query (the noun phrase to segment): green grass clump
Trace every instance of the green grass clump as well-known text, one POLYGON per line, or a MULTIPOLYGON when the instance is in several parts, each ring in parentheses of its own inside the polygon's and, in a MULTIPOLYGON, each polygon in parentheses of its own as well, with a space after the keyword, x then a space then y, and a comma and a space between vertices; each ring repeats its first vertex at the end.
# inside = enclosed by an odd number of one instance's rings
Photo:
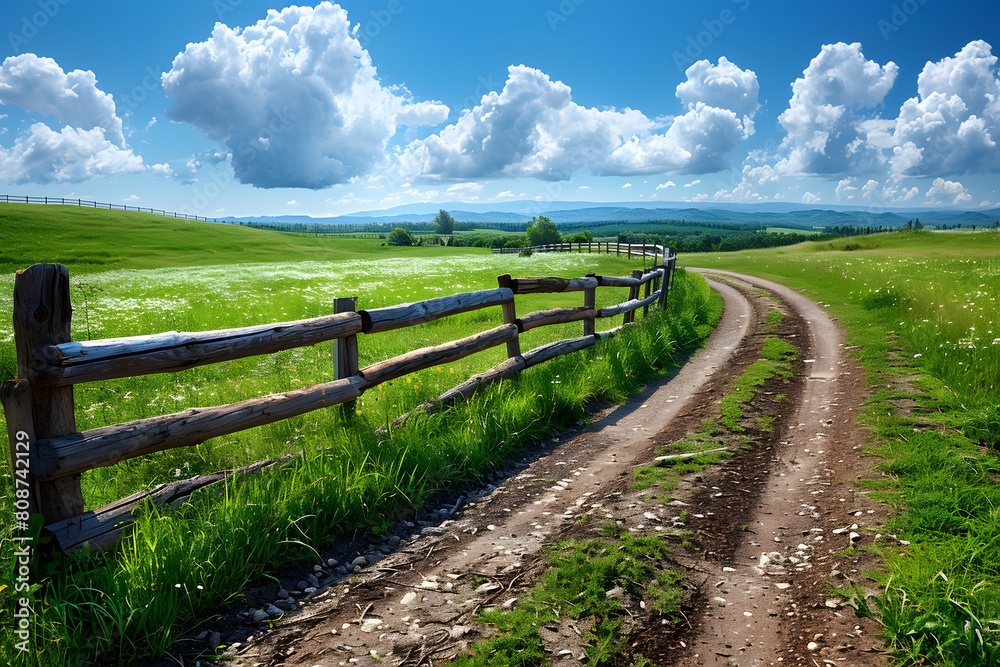
MULTIPOLYGON (((640 466, 634 470, 632 488, 639 491, 655 488, 670 494, 684 475, 700 471, 717 464, 723 460, 731 457, 733 453, 726 451, 707 451, 725 446, 725 441, 719 437, 719 431, 713 420, 706 420, 702 425, 701 430, 690 434, 672 444, 657 449, 657 456, 703 452, 704 454, 686 459, 681 459, 659 465, 640 466)), ((673 498, 665 495, 661 500, 668 502, 673 498)))
POLYGON ((512 611, 493 610, 481 615, 480 620, 496 627, 495 636, 474 646, 470 656, 462 656, 453 663, 463 667, 504 667, 510 665, 549 665, 537 628, 564 616, 592 622, 584 638, 590 664, 602 664, 616 656, 627 646, 628 638, 620 632, 624 611, 621 606, 621 595, 606 595, 610 591, 619 588, 631 595, 644 599, 648 608, 671 619, 679 613, 682 593, 677 584, 683 576, 662 566, 670 550, 665 539, 658 536, 636 537, 625 531, 616 531, 615 538, 560 542, 550 550, 547 570, 512 611))
POLYGON ((1000 324, 996 299, 1000 291, 1000 234, 991 231, 974 233, 897 233, 818 243, 769 252, 745 252, 699 256, 697 264, 749 273, 781 282, 829 305, 829 311, 847 330, 846 344, 853 347, 867 374, 873 392, 861 421, 871 427, 885 477, 867 481, 865 486, 897 510, 889 530, 911 544, 881 549, 885 570, 880 575, 884 592, 873 605, 863 607, 882 622, 887 644, 902 664, 1000 665, 1000 536, 998 465, 995 451, 1000 451, 1000 424, 996 398, 1000 389, 1000 324), (916 404, 910 416, 890 402, 901 398, 916 404))
POLYGON ((797 355, 795 348, 783 340, 771 337, 765 340, 760 353, 760 358, 751 364, 734 383, 731 392, 722 399, 720 406, 720 422, 729 430, 739 432, 744 430, 740 423, 744 417, 743 406, 749 403, 756 396, 757 390, 769 380, 776 377, 789 379, 793 373, 791 363, 797 355))

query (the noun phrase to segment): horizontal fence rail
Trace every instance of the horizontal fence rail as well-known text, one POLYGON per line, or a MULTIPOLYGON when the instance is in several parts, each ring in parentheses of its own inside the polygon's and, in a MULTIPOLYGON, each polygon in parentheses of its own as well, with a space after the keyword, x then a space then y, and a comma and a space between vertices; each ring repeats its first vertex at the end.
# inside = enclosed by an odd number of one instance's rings
POLYGON ((144 499, 174 503, 215 480, 153 489, 84 515, 79 477, 83 472, 160 451, 196 445, 210 439, 282 420, 327 407, 352 403, 371 387, 426 369, 505 344, 508 358, 496 367, 474 376, 396 420, 397 425, 417 411, 432 412, 470 396, 483 387, 554 358, 590 347, 635 321, 635 313, 656 303, 665 306, 676 257, 661 247, 643 246, 664 259, 664 263, 623 278, 591 275, 579 278, 498 278, 498 288, 450 295, 414 303, 355 311, 355 298, 335 299, 334 314, 297 321, 191 333, 174 332, 82 342, 70 342, 69 272, 58 264, 38 264, 16 274, 14 293, 14 323, 19 377, 4 384, 0 394, 7 419, 14 471, 30 490, 28 511, 43 514, 45 525, 65 551, 85 544, 108 546, 128 523, 132 506, 144 499), (335 341, 334 376, 329 382, 223 405, 191 408, 180 412, 77 432, 73 407, 74 384, 168 372, 335 341), (492 307, 500 307, 504 324, 457 340, 415 350, 359 369, 357 336, 393 331, 461 313, 492 307), (583 292, 583 306, 535 311, 518 317, 515 297, 522 294, 583 292), (527 330, 582 321, 583 336, 551 343, 521 353, 519 335, 527 330), (594 306, 597 288, 629 288, 629 299, 601 309, 594 306), (622 325, 605 332, 595 333, 595 320, 623 315, 622 325), (31 441, 30 453, 17 452, 16 442, 31 441))
POLYGON ((0 195, 0 203, 14 203, 52 205, 64 205, 111 210, 130 211, 147 213, 175 219, 191 220, 218 223, 219 219, 182 213, 173 212, 147 207, 142 207, 93 201, 89 200, 57 197, 43 197, 4 195, 0 195))

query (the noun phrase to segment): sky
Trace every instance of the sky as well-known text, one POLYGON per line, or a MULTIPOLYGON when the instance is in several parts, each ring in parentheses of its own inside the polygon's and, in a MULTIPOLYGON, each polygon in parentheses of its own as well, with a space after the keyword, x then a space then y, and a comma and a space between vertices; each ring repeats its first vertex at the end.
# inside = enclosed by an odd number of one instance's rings
POLYGON ((7 0, 0 26, 0 194, 80 198, 214 217, 278 215, 333 216, 415 203, 540 201, 753 203, 776 202, 885 208, 954 207, 971 210, 1000 207, 1000 67, 1000 8, 995 1, 875 0, 822 3, 768 0, 648 1, 572 0, 354 0, 295 6, 250 0, 7 0))

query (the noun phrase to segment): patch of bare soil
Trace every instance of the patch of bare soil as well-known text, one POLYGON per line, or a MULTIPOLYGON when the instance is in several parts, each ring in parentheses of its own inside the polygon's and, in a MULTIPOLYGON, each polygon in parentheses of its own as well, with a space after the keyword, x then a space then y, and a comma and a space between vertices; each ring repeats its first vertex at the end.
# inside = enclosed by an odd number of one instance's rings
MULTIPOLYGON (((615 664, 630 665, 640 655, 657 665, 883 665, 877 625, 856 617, 845 596, 832 595, 833 588, 870 585, 863 573, 878 562, 860 547, 870 543, 884 511, 857 488, 858 479, 870 475, 872 462, 860 452, 866 435, 854 422, 863 400, 862 376, 842 349, 840 332, 820 306, 781 286, 742 276, 711 274, 710 279, 727 303, 722 322, 703 348, 676 373, 651 386, 624 405, 598 412, 590 425, 541 443, 498 471, 493 485, 440 499, 440 509, 397 527, 391 534, 347 539, 311 567, 288 570, 274 583, 247 590, 247 605, 228 611, 187 643, 189 657, 211 644, 225 645, 228 666, 441 665, 491 633, 475 619, 483 609, 511 607, 544 570, 544 549, 560 539, 594 537, 611 521, 633 533, 671 536, 673 567, 685 575, 686 598, 679 622, 647 610, 641 600, 622 601, 628 615, 621 628, 631 642, 615 664), (791 381, 772 380, 746 412, 746 432, 724 438, 735 454, 719 466, 687 476, 666 498, 662 492, 633 490, 633 470, 650 463, 659 448, 700 429, 704 421, 718 418, 720 401, 735 378, 756 359, 765 336, 774 334, 794 344, 800 353, 791 381), (765 330, 764 317, 774 307, 788 314, 776 332, 765 330)), ((562 619, 539 630, 553 664, 585 664, 586 622, 562 619)), ((177 655, 170 664, 194 664, 194 658, 177 655)))

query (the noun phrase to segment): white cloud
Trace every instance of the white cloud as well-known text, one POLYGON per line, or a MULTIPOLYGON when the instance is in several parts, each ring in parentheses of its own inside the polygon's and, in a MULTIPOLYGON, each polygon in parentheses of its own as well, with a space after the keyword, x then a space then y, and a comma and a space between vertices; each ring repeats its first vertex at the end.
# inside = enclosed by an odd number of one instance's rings
POLYGON ((446 189, 446 195, 466 195, 478 192, 484 188, 483 184, 475 182, 465 182, 463 183, 457 183, 450 186, 446 189))
POLYGON ((53 60, 28 53, 6 58, 0 66, 0 104, 17 106, 29 113, 50 117, 64 126, 58 131, 42 122, 32 123, 26 132, 17 136, 9 148, 0 147, 0 179, 14 183, 76 182, 111 174, 142 171, 142 160, 127 148, 122 130, 122 120, 117 116, 113 97, 97 88, 97 78, 92 71, 75 70, 67 73, 53 60))
POLYGON ((778 118, 787 135, 781 146, 787 156, 776 165, 782 173, 798 175, 840 175, 851 171, 873 168, 881 162, 881 152, 868 143, 868 129, 864 124, 867 119, 861 112, 878 106, 892 87, 899 69, 892 61, 883 66, 864 57, 860 44, 826 44, 792 86, 793 94, 788 107, 778 118))
POLYGON ((965 186, 961 183, 957 181, 949 181, 939 177, 935 179, 931 187, 925 195, 930 203, 949 203, 957 206, 970 202, 972 197, 965 186))
POLYGON ((133 194, 126 198, 123 198, 122 201, 129 202, 136 201, 140 200, 140 196, 133 194))
POLYGON ((67 126, 57 133, 42 122, 31 125, 27 134, 18 137, 9 149, 0 149, 0 180, 15 183, 42 183, 79 182, 110 174, 137 172, 143 169, 142 160, 130 150, 124 150, 109 141, 100 128, 85 130, 67 126))
POLYGON ((713 199, 723 201, 739 201, 744 202, 763 201, 768 198, 759 192, 760 186, 770 183, 776 183, 780 180, 774 168, 766 164, 756 167, 749 165, 743 166, 741 181, 731 191, 721 187, 715 194, 713 199))
POLYGON ((286 203, 286 205, 290 206, 294 206, 298 205, 298 203, 294 198, 286 203))
POLYGON ((576 171, 603 175, 625 175, 662 172, 710 173, 727 167, 729 154, 753 132, 752 116, 759 106, 756 74, 742 70, 723 58, 716 66, 705 60, 694 64, 687 72, 687 81, 677 87, 677 94, 686 107, 685 113, 666 122, 650 119, 639 111, 589 108, 573 102, 570 86, 554 80, 539 70, 522 65, 510 67, 503 91, 486 93, 475 108, 464 110, 458 120, 437 133, 409 145, 399 157, 402 172, 429 178, 462 179, 495 176, 527 176, 550 180, 568 180, 576 171), (696 99, 703 94, 708 101, 696 99))
POLYGON ((386 146, 400 125, 438 124, 447 118, 448 108, 437 102, 414 102, 405 89, 383 87, 370 56, 355 37, 345 9, 323 1, 315 7, 292 6, 279 11, 269 11, 267 17, 246 28, 234 29, 218 22, 208 40, 187 45, 162 77, 165 94, 175 102, 169 118, 194 126, 229 150, 235 175, 242 182, 259 187, 298 187, 318 189, 366 174, 385 161, 386 146))
POLYGON ((664 189, 674 187, 676 187, 676 182, 669 180, 656 186, 656 190, 664 189))
POLYGON ((627 189, 633 187, 632 183, 629 182, 624 184, 621 187, 621 189, 627 189))
POLYGON ((997 59, 988 43, 978 40, 969 43, 954 56, 927 63, 918 78, 918 96, 907 100, 902 106, 892 128, 893 153, 892 166, 894 172, 901 175, 929 176, 1000 170, 1000 152, 996 143, 1000 135, 1000 80, 996 71, 997 59))
POLYGON ((803 204, 813 204, 821 201, 821 198, 817 195, 807 191, 803 194, 802 201, 803 204))
POLYGON ((702 182, 700 179, 696 179, 688 183, 683 186, 684 188, 688 188, 693 187, 698 185, 702 182))
POLYGON ((589 190, 590 188, 590 186, 583 185, 585 186, 579 186, 578 190, 589 190))
POLYGON ((843 201, 851 201, 856 195, 858 188, 853 185, 854 179, 849 177, 839 180, 835 193, 838 202, 843 201))
POLYGON ((695 109, 699 104, 733 111, 739 117, 752 117, 759 108, 759 85, 755 73, 749 70, 742 70, 724 57, 720 57, 717 65, 713 65, 707 60, 701 60, 690 66, 686 72, 687 80, 676 87, 676 95, 689 110, 695 109))
POLYGON ((150 169, 155 173, 169 178, 173 176, 174 174, 173 170, 168 163, 160 163, 151 165, 150 169))

